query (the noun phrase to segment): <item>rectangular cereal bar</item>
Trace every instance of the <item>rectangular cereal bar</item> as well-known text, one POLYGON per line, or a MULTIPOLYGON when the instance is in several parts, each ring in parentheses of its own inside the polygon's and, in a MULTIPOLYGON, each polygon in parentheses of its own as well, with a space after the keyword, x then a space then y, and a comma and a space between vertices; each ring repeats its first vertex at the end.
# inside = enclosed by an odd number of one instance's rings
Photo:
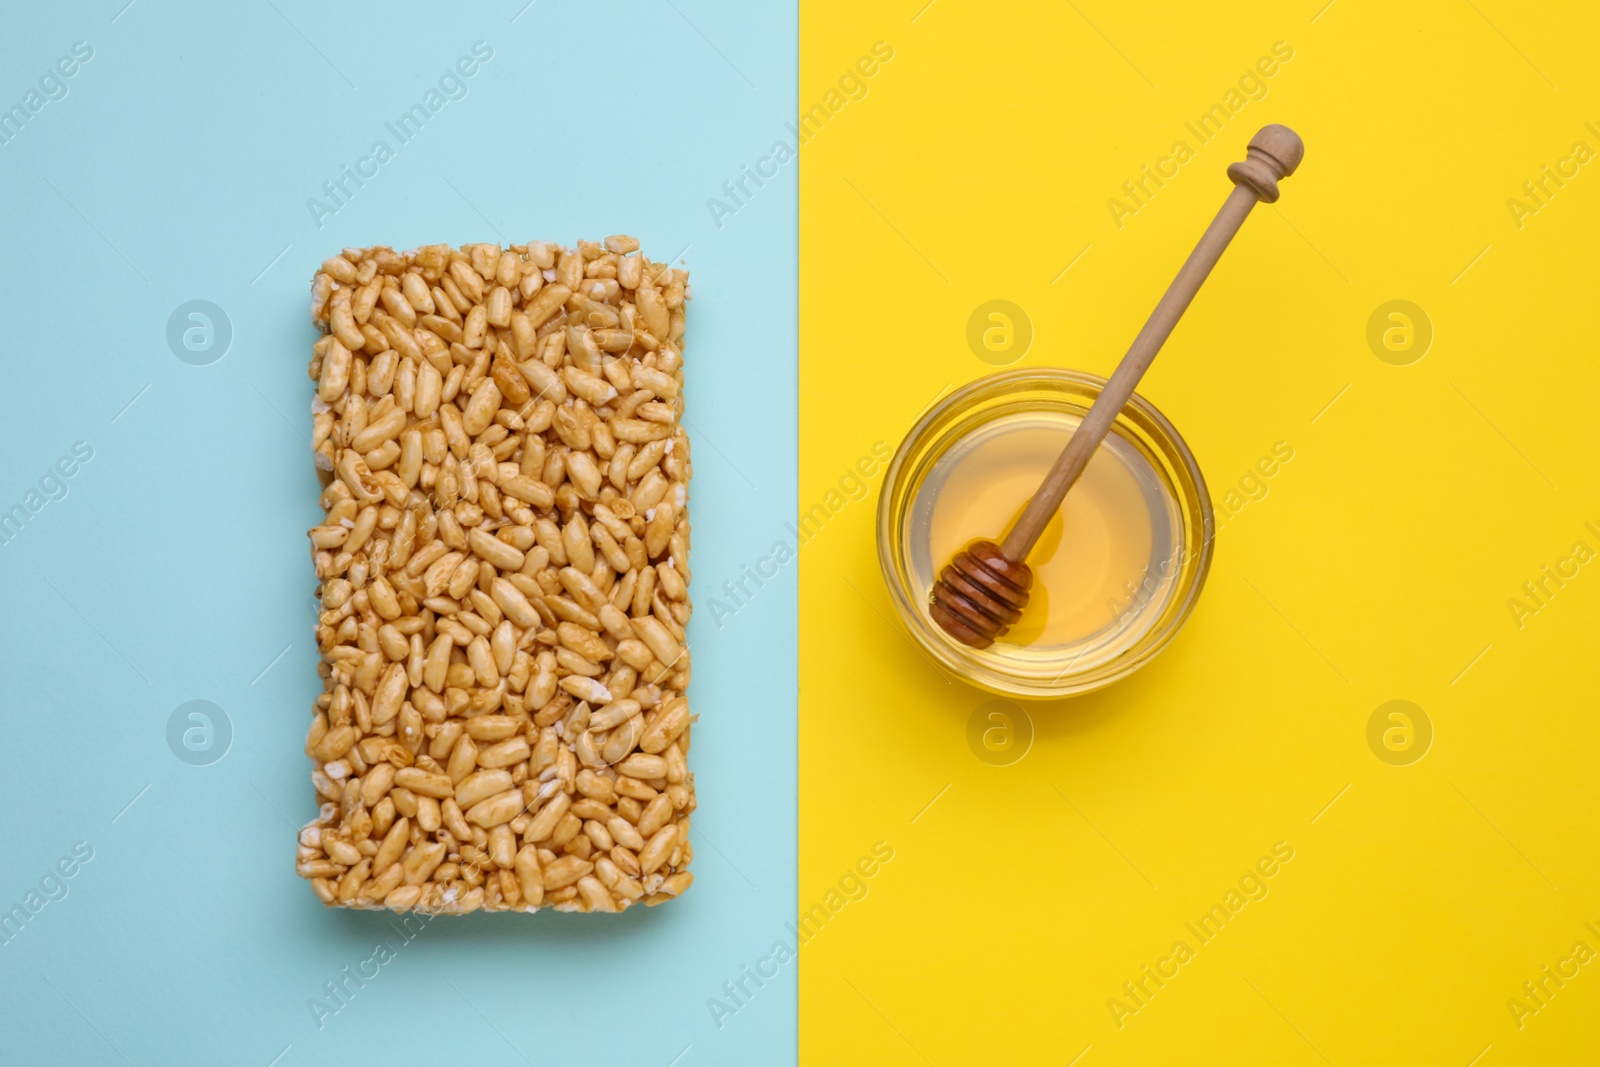
POLYGON ((432 246, 401 254, 386 247, 348 249, 324 262, 313 280, 312 320, 323 333, 312 353, 315 464, 322 478, 324 519, 309 532, 321 600, 316 634, 323 685, 306 742, 321 810, 299 835, 297 870, 326 905, 447 913, 539 909, 610 912, 674 898, 692 883, 689 817, 696 806, 689 749, 687 621, 689 441, 681 424, 686 271, 642 258, 635 239, 614 235, 602 243, 432 246))

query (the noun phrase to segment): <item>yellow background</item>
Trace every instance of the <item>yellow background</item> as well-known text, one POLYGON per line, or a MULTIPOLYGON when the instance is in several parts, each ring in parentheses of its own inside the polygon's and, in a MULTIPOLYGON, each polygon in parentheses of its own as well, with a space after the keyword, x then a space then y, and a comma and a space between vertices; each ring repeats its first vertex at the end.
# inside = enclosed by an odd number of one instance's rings
POLYGON ((1591 962, 1519 1030, 1505 1002, 1600 926, 1595 634, 1600 617, 1600 562, 1590 563, 1519 630, 1506 602, 1581 539, 1600 550, 1594 411, 1600 384, 1594 324, 1600 161, 1591 162, 1519 230, 1505 202, 1600 126, 1599 19, 1587 5, 1471 2, 1140 5, 807 0, 802 4, 800 100, 808 108, 881 39, 896 53, 801 151, 801 511, 815 505, 878 440, 893 446, 937 394, 993 370, 966 347, 967 316, 983 301, 1006 298, 1027 309, 1036 335, 1022 365, 1057 364, 1108 373, 1230 188, 1223 172, 1263 123, 1285 122, 1304 136, 1308 155, 1277 207, 1257 208, 1141 387, 1193 447, 1217 501, 1279 440, 1296 454, 1220 532, 1209 582, 1189 625, 1162 656, 1126 682, 1083 699, 1030 705, 1033 748, 1013 766, 988 766, 967 748, 967 717, 990 697, 942 675, 897 631, 874 553, 874 495, 846 506, 801 551, 800 906, 810 907, 879 839, 896 854, 800 953, 800 1048, 804 1064, 1529 1064, 1597 1062, 1600 960, 1591 962), (1105 203, 1179 137, 1279 40, 1295 57, 1120 230, 1105 203), (1367 747, 1367 718, 1389 699, 1415 701, 1434 725, 1432 749, 1412 766, 1386 765, 1367 747), (1368 316, 1392 298, 1422 306, 1436 333, 1429 353, 1409 367, 1382 363, 1365 341, 1368 316), (1281 839, 1296 855, 1209 946, 1185 929, 1281 839), (1182 937, 1197 956, 1119 1029, 1106 1003, 1182 937))

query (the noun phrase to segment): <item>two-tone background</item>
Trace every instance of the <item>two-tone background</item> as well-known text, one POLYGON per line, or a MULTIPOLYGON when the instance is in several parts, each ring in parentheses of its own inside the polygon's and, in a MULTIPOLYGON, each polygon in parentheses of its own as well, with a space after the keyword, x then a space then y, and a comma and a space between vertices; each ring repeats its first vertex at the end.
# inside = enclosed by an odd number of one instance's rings
POLYGON ((8 298, 0 452, 0 581, 8 846, 0 863, 0 907, 26 913, 0 932, 1 1060, 20 1063, 319 1064, 362 1056, 489 1063, 814 1064, 1553 1064, 1591 1060, 1600 1010, 1600 876, 1593 643, 1599 615, 1600 475, 1594 455, 1600 85, 1589 52, 1600 22, 1583 6, 1488 2, 1181 5, 905 3, 737 5, 685 0, 372 6, 96 1, 12 11, 0 47, 1 284, 8 298), (621 230, 692 269, 688 422, 695 444, 696 886, 678 903, 613 919, 472 915, 406 931, 378 916, 325 912, 292 870, 294 828, 314 811, 301 742, 316 681, 305 530, 317 515, 309 455, 307 277, 342 245, 592 238, 621 230), (1307 162, 1246 225, 1140 390, 1173 420, 1201 461, 1219 514, 1216 560, 1196 614, 1169 650, 1133 679, 1086 699, 1004 708, 1010 737, 968 729, 990 698, 935 670, 895 628, 872 543, 883 451, 945 390, 1009 363, 1109 370, 1227 191, 1223 170, 1273 120, 1304 135, 1307 162), (972 315, 1000 299, 1028 344, 997 352, 968 344, 972 315), (419 102, 430 118, 403 140, 388 127, 419 102))

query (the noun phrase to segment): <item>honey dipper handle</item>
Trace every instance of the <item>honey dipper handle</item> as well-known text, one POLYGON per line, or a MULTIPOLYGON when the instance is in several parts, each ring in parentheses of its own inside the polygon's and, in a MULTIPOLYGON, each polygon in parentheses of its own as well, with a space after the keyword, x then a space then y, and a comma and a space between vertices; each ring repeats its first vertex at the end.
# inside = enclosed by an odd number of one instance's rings
POLYGON ((1246 160, 1231 165, 1227 171, 1235 186, 1126 353, 1012 530, 1007 535, 1000 549, 1006 558, 1022 563, 1080 475, 1160 349, 1258 200, 1270 203, 1278 200, 1277 180, 1295 172, 1305 150, 1299 136, 1286 127, 1274 124, 1263 128, 1250 142, 1246 160))

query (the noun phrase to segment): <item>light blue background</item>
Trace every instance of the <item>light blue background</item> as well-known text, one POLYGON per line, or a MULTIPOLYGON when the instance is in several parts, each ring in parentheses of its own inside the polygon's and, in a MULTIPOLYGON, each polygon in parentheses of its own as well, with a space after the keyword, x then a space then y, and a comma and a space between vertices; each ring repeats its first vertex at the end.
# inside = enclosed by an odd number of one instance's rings
POLYGON ((704 605, 719 585, 762 554, 795 501, 795 167, 791 164, 719 230, 705 202, 769 147, 795 113, 795 5, 692 0, 591 4, 499 0, 459 14, 447 3, 340 5, 294 0, 96 2, 15 7, 0 42, 0 106, 10 107, 80 39, 95 55, 0 153, 5 418, 0 421, 0 509, 10 508, 79 440, 95 455, 0 553, 7 770, 0 779, 7 843, 0 865, 0 904, 9 909, 79 840, 95 855, 0 953, 0 1060, 17 1063, 290 1065, 359 1062, 729 1064, 793 1062, 796 1036, 793 964, 719 1030, 705 1002, 768 950, 795 914, 795 569, 788 567, 720 630, 704 605), (316 810, 302 743, 317 682, 307 539, 318 489, 309 454, 308 281, 316 263, 345 245, 595 238, 632 232, 655 259, 685 253, 694 288, 686 352, 694 461, 694 674, 697 882, 682 901, 617 917, 481 915, 436 919, 319 1031, 306 1001, 396 933, 382 916, 324 910, 293 871, 296 828, 316 810), (232 750, 210 767, 180 763, 165 742, 168 716, 192 698, 216 702, 233 722, 232 750), (232 320, 232 349, 209 367, 180 362, 165 342, 169 314, 190 299, 214 300, 232 320), (480 39, 495 55, 408 145, 384 130, 480 39), (382 137, 397 153, 319 232, 305 202, 382 137))

